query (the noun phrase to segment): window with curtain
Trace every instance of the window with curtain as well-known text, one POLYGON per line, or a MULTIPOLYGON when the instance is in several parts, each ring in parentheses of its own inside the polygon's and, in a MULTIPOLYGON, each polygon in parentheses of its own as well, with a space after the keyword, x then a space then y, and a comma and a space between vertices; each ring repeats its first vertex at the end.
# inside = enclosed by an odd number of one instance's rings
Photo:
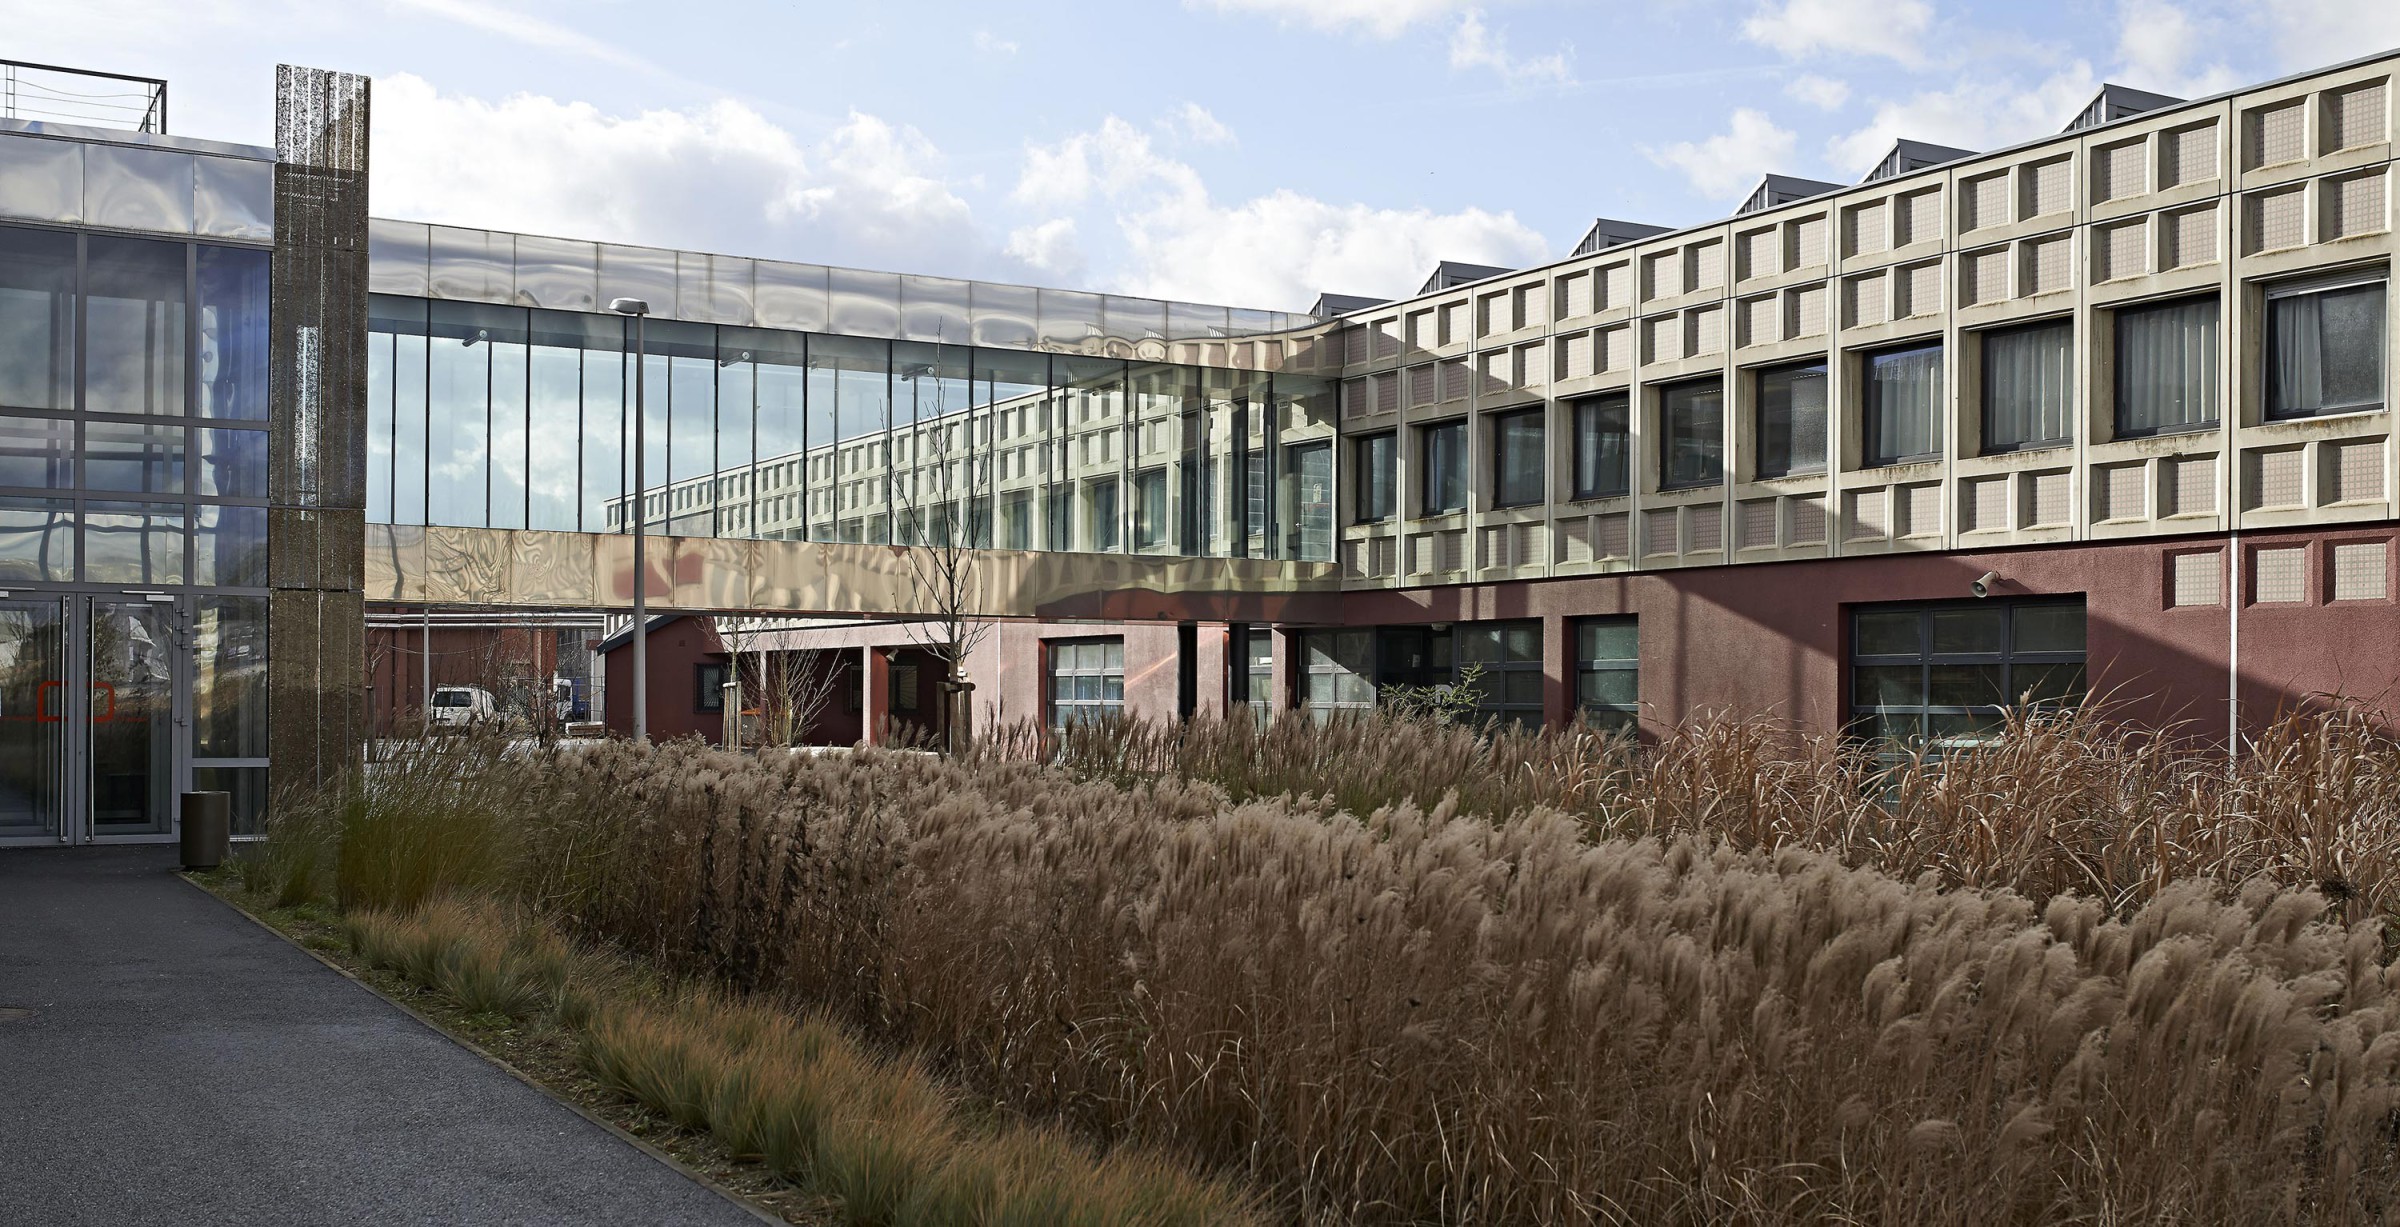
POLYGON ((1938 342, 1862 354, 1864 453, 1869 467, 1936 456, 1942 448, 1941 399, 1943 368, 1941 347, 1938 342))
POLYGON ((2213 294, 2124 309, 2115 312, 2114 434, 2120 438, 2212 429, 2220 421, 2217 382, 2220 305, 2213 294))
POLYGON ((1466 503, 1466 423, 1461 420, 1420 428, 1422 464, 1422 513, 1429 516, 1464 511, 1466 503))
POLYGON ((2062 319, 1984 332, 1981 337, 1983 362, 1982 413, 1983 450, 1986 454, 2063 445, 2072 440, 2073 321, 2062 319))
POLYGON ((1761 370, 1757 373, 1756 476, 1766 478, 1824 471, 1826 455, 1827 395, 1827 368, 1823 361, 1761 370))
POLYGON ((1354 439, 1356 467, 1354 497, 1355 519, 1361 523, 1382 521, 1390 518, 1396 513, 1396 436, 1389 432, 1354 439))
POLYGON ((1661 451, 1660 456, 1660 488, 1673 489, 1717 484, 1723 479, 1723 386, 1714 379, 1668 386, 1660 392, 1661 451))
POLYGON ((2267 298, 2266 417, 2277 420, 2376 410, 2384 404, 2385 281, 2379 277, 2342 284, 2316 280, 2269 288, 2267 298))
POLYGON ((1492 419, 1495 483, 1493 504, 1500 507, 1520 506, 1541 503, 1545 497, 1543 430, 1543 410, 1531 409, 1497 416, 1492 419))
POLYGON ((1573 401, 1575 498, 1581 499, 1625 495, 1629 490, 1629 395, 1621 391, 1573 401))

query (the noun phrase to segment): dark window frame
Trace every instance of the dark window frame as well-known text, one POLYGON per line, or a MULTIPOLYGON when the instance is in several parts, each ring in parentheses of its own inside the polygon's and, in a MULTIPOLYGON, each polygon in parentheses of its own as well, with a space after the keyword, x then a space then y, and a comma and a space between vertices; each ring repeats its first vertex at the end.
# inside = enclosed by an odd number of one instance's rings
POLYGON ((1504 619, 1459 623, 1452 625, 1450 654, 1452 685, 1460 684, 1468 668, 1480 666, 1483 671, 1483 684, 1475 691, 1477 722, 1511 724, 1537 731, 1546 721, 1546 680, 1541 621, 1537 619, 1504 619), (1511 679, 1533 678, 1533 699, 1509 698, 1511 679), (1471 645, 1477 636, 1490 635, 1494 651, 1490 659, 1478 659, 1471 645), (1531 654, 1511 651, 1512 641, 1520 642, 1530 634, 1531 654))
POLYGON ((1548 500, 1548 458, 1546 408, 1535 404, 1486 414, 1491 438, 1492 474, 1492 507, 1496 509, 1538 506, 1548 500), (1535 482, 1537 487, 1528 497, 1521 491, 1515 492, 1520 497, 1512 497, 1507 485, 1509 452, 1507 431, 1510 425, 1532 421, 1536 427, 1533 441, 1535 482))
POLYGON ((1591 727, 1613 733, 1631 733, 1638 729, 1640 714, 1639 686, 1640 670, 1639 621, 1636 615, 1605 615, 1574 619, 1569 627, 1573 645, 1575 677, 1575 706, 1580 717, 1591 727), (1631 657, 1597 657, 1587 652, 1583 632, 1586 627, 1626 627, 1633 631, 1635 638, 1635 655, 1631 657), (1631 702, 1601 701, 1589 698, 1585 678, 1629 674, 1633 677, 1635 699, 1631 702))
POLYGON ((2209 385, 2213 390, 2222 374, 2224 313, 2222 294, 2214 289, 2197 294, 2183 294, 2137 302, 2116 304, 2109 309, 2110 377, 2110 438, 2117 439, 2164 437, 2211 432, 2222 428, 2223 403, 2212 405, 2212 416, 2201 422, 2158 427, 2128 427, 2124 416, 2127 404, 2127 368, 2124 362, 2124 322, 2128 316, 2139 317, 2147 313, 2180 308, 2204 302, 2215 308, 2216 351, 2211 356, 2209 385))
POLYGON ((2391 407, 2388 349, 2390 342, 2390 270, 2386 266, 2276 280, 2262 285, 2260 320, 2260 417, 2264 422, 2283 422, 2381 412, 2391 407), (2378 372, 2379 398, 2371 403, 2353 403, 2300 411, 2278 410, 2274 374, 2280 362, 2276 323, 2277 304, 2362 290, 2373 287, 2381 296, 2382 343, 2373 350, 2382 366, 2378 372))
POLYGON ((1353 523, 1380 523, 1393 519, 1398 513, 1398 438, 1396 430, 1385 430, 1351 437, 1355 473, 1353 481, 1353 523), (1376 510, 1369 496, 1373 481, 1379 475, 1384 479, 1380 511, 1376 510), (1371 452, 1380 444, 1388 451, 1381 464, 1375 462, 1371 452))
POLYGON ((730 680, 730 668, 727 661, 696 661, 694 665, 694 714, 723 714, 725 710, 723 686, 730 680))
POLYGON ((2005 599, 1918 601, 1858 604, 1849 608, 1844 633, 1845 728, 1851 736, 1880 745, 1887 757, 1920 747, 1932 754, 1982 744, 1982 736, 1937 738, 1933 732, 1934 720, 1979 721, 1988 728, 2030 688, 2018 679, 2018 667, 2041 668, 2075 665, 2077 679, 2070 695, 2033 700, 2032 707, 2053 711, 2079 703, 2088 695, 2089 613, 2086 599, 2079 594, 2005 599), (2026 609, 2075 609, 2085 632, 2084 645, 2076 651, 2017 649, 2017 611, 2026 609), (1964 612, 1999 613, 2000 647, 1989 652, 1939 648, 1934 624, 1939 615, 1964 612), (1979 668, 1995 666, 2000 667, 2000 703, 1934 703, 1935 671, 1946 667, 1979 668), (1916 651, 1867 653, 1860 650, 1861 617, 1913 614, 1918 618, 1916 651), (1916 703, 1865 703, 1860 670, 1917 668, 1916 703), (1895 716, 1915 719, 1912 744, 1896 744, 1875 729, 1895 716))
POLYGON ((1421 516, 1429 518, 1462 513, 1467 510, 1471 495, 1467 472, 1469 439, 1467 418, 1459 417, 1418 426, 1419 507, 1421 516), (1433 441, 1436 435, 1456 431, 1454 484, 1457 490, 1455 503, 1437 505, 1434 500, 1438 486, 1434 478, 1435 451, 1433 441))
POLYGON ((1821 445, 1829 438, 1833 415, 1830 397, 1830 362, 1822 357, 1802 361, 1767 365, 1753 368, 1748 372, 1753 394, 1753 470, 1755 478, 1764 479, 1823 474, 1828 468, 1827 450, 1821 445), (1813 373, 1823 382, 1826 392, 1820 411, 1824 419, 1819 426, 1820 449, 1810 463, 1795 463, 1796 450, 1791 441, 1795 433, 1788 417, 1781 431, 1784 437, 1783 462, 1779 467, 1769 467, 1766 441, 1769 431, 1766 385, 1771 377, 1813 373))
POLYGON ((1946 417, 1948 382, 1951 375, 1946 347, 1940 335, 1853 351, 1859 375, 1861 446, 1862 467, 1870 469, 1938 460, 1948 445, 1946 417), (1888 456, 1875 451, 1873 445, 1881 430, 1883 407, 1871 374, 1876 360, 1929 351, 1940 357, 1937 388, 1932 413, 1933 445, 1930 451, 1888 456))
POLYGON ((2074 441, 2075 405, 2075 322, 2071 314, 2021 321, 1973 331, 1979 367, 1978 391, 1979 455, 2004 455, 2071 447, 2074 441), (1989 344, 1993 338, 2064 329, 2068 365, 2067 402, 2061 415, 2063 435, 1998 444, 1992 443, 1994 406, 1989 344))
MULTIPOLYGON (((1574 451, 1573 498, 1579 500, 1626 496, 1631 492, 1631 391, 1620 389, 1572 399, 1570 421, 1574 451), (1604 448, 1587 457, 1584 447, 1586 415, 1606 426, 1605 414, 1615 416, 1614 473, 1605 473, 1609 469, 1604 448)), ((1595 434, 1604 441, 1611 432, 1603 428, 1595 434)))
MULTIPOLYGON (((1657 421, 1659 429, 1658 465, 1658 487, 1661 492, 1701 489, 1723 485, 1726 479, 1723 438, 1725 421, 1726 382, 1721 376, 1712 375, 1661 384, 1657 390, 1657 421), (1682 393, 1699 391, 1712 387, 1717 398, 1716 411, 1717 435, 1712 474, 1705 477, 1671 478, 1675 456, 1676 434, 1669 420, 1670 398, 1682 393)), ((1704 450, 1701 459, 1709 459, 1704 450)))

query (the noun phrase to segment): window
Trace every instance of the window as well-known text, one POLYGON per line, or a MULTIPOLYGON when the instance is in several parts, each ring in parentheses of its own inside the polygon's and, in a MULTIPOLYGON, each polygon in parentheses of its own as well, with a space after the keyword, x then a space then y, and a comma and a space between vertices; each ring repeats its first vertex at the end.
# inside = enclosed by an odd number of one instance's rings
POLYGON ((1861 355, 1864 380, 1864 451, 1869 467, 1937 456, 1942 447, 1941 400, 1943 370, 1941 345, 1934 343, 1861 355))
POLYGON ((1431 516, 1463 511, 1466 505, 1466 423, 1461 420, 1421 428, 1422 458, 1422 514, 1431 516))
POLYGON ((1543 410, 1537 408, 1492 417, 1495 480, 1493 504, 1499 508, 1539 504, 1545 497, 1545 463, 1543 410))
POLYGON ((1235 671, 1231 679, 1234 701, 1249 710, 1255 720, 1263 727, 1271 719, 1273 708, 1273 653, 1271 628, 1258 626, 1234 627, 1235 671))
POLYGON ((1760 370, 1757 374, 1756 477, 1765 478, 1820 472, 1825 468, 1827 411, 1827 366, 1820 362, 1760 370))
POLYGON ((694 712, 704 714, 722 713, 724 709, 724 688, 728 680, 728 666, 722 662, 701 662, 694 665, 694 712))
POLYGON ((2052 708, 2077 702, 2085 692, 2085 610, 2081 598, 2015 601, 1985 600, 1968 603, 1915 603, 1858 607, 1852 617, 1851 731, 1882 743, 1889 752, 1969 748, 1989 739, 2003 724, 2003 711, 2016 703, 2052 708))
POLYGON ((2267 294, 2266 418, 2279 420, 2380 409, 2384 400, 2385 284, 2380 275, 2369 281, 2353 275, 2346 283, 2315 280, 2270 288, 2267 294))
POLYGON ((1164 548, 1167 544, 1168 520, 1168 489, 1167 474, 1164 469, 1152 469, 1136 474, 1134 541, 1136 551, 1152 551, 1164 548))
POLYGON ((1629 396, 1624 391, 1573 401, 1575 497, 1581 499, 1624 495, 1629 492, 1629 396))
POLYGON ((1638 625, 1633 617, 1584 618, 1575 625, 1577 705, 1587 723, 1600 730, 1629 733, 1637 729, 1639 717, 1638 625))
POLYGON ((1123 638, 1117 637, 1076 640, 1059 640, 1048 643, 1049 665, 1050 726, 1056 729, 1113 718, 1122 714, 1124 677, 1123 638))
POLYGON ((2212 295, 2118 310, 2115 314, 2114 435, 2132 437, 2208 429, 2219 423, 2217 371, 2220 302, 2212 295))
POLYGON ((1711 380, 1668 386, 1660 392, 1660 418, 1662 429, 1660 488, 1673 490, 1722 482, 1723 398, 1721 383, 1711 380))
POLYGON ((1119 549, 1119 521, 1117 501, 1117 481, 1113 477, 1088 481, 1085 492, 1086 549, 1095 552, 1110 552, 1119 549))
POLYGON ((1396 435, 1388 432, 1355 439, 1356 485, 1354 491, 1355 518, 1359 523, 1377 522, 1391 518, 1396 513, 1396 435))
POLYGON ((2071 442, 2073 397, 2073 321, 2060 319, 1982 333, 1983 378, 1982 415, 1983 450, 1987 453, 2043 448, 2071 442))
POLYGON ((1461 679, 1471 669, 1481 670, 1476 692, 1478 717, 1538 730, 1544 719, 1541 625, 1535 620, 1490 623, 1462 624, 1454 628, 1454 655, 1461 679))
POLYGON ((1374 652, 1372 632, 1361 630, 1325 630, 1304 632, 1301 637, 1303 703, 1313 719, 1322 722, 1341 712, 1371 710, 1375 703, 1375 685, 1369 680, 1374 652))
POLYGON ((1332 561, 1334 529, 1332 446, 1329 440, 1287 447, 1282 454, 1283 470, 1278 511, 1286 548, 1282 557, 1305 561, 1332 561))

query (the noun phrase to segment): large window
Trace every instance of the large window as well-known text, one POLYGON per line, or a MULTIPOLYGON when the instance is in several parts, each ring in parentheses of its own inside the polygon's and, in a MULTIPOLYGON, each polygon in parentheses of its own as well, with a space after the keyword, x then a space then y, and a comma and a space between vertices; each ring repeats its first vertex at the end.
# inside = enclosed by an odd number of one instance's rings
POLYGON ((1354 498, 1355 519, 1361 523, 1382 521, 1391 518, 1396 512, 1397 453, 1395 433, 1386 432, 1354 439, 1356 467, 1354 498))
POLYGON ((1421 428, 1422 515, 1432 516, 1462 511, 1466 508, 1466 423, 1461 420, 1421 428))
POLYGON ((1629 394, 1620 391, 1573 401, 1575 498, 1582 499, 1623 495, 1629 492, 1629 394))
POLYGON ((1478 717, 1530 728, 1540 728, 1544 718, 1541 625, 1537 620, 1466 624, 1455 627, 1453 654, 1462 677, 1470 670, 1481 671, 1476 691, 1478 717))
POLYGON ((1168 479, 1166 471, 1162 468, 1146 470, 1135 475, 1134 544, 1136 551, 1151 552, 1166 549, 1169 517, 1168 479))
POLYGON ((1113 552, 1119 548, 1118 481, 1114 478, 1100 478, 1087 481, 1084 492, 1085 534, 1086 549, 1092 552, 1113 552))
POLYGON ((1942 348, 1935 343, 1862 354, 1864 453, 1868 466, 1884 465, 1936 456, 1944 445, 1941 415, 1943 376, 1942 348))
POLYGON ((1660 486, 1663 490, 1719 484, 1723 476, 1723 390, 1719 381, 1710 380, 1668 386, 1660 392, 1661 451, 1660 456, 1660 486))
POLYGON ((1546 498, 1543 410, 1537 408, 1494 416, 1491 420, 1494 449, 1494 506, 1511 507, 1538 504, 1546 498))
POLYGON ((2269 288, 2267 296, 2266 417, 2279 420, 2381 409, 2384 402, 2385 281, 2380 273, 2370 278, 2355 274, 2345 278, 2316 279, 2269 288))
POLYGON ((1321 722, 1341 712, 1364 712, 1374 707, 1376 690, 1371 678, 1374 653, 1373 633, 1365 630, 1321 630, 1304 632, 1301 638, 1303 703, 1312 717, 1321 722))
POLYGON ((2073 381, 2073 321, 2061 319, 1982 333, 1982 444, 1986 453, 2052 447, 2072 441, 2073 381))
POLYGON ((1273 710, 1273 631, 1265 626, 1235 627, 1232 637, 1235 650, 1234 670, 1231 679, 1234 703, 1247 709, 1261 726, 1270 721, 1273 710))
POLYGON ((2049 708, 2079 701, 2085 690, 2085 611, 2081 598, 1957 603, 1918 603, 1860 606, 1852 616, 1851 726, 1854 733, 1882 742, 1890 752, 1921 749, 1937 752, 1980 744, 2004 724, 2003 712, 2017 703, 2049 708))
POLYGON ((2218 371, 2219 301, 2215 294, 2117 310, 2115 317, 2114 435, 2132 437, 2210 429, 2219 423, 2218 371))
POLYGON ((1287 447, 1282 453, 1283 473, 1278 510, 1285 546, 1283 557, 1303 561, 1331 561, 1333 556, 1334 516, 1333 496, 1334 484, 1332 442, 1319 441, 1287 447))
POLYGON ((1586 618, 1575 624, 1577 704, 1588 724, 1604 730, 1630 732, 1639 726, 1639 694, 1638 626, 1633 616, 1586 618))
POLYGON ((1765 478, 1820 472, 1826 464, 1827 368, 1823 361, 1761 370, 1756 374, 1756 477, 1765 478))
POLYGON ((1049 641, 1049 723, 1053 729, 1120 716, 1123 706, 1124 664, 1122 637, 1049 641))

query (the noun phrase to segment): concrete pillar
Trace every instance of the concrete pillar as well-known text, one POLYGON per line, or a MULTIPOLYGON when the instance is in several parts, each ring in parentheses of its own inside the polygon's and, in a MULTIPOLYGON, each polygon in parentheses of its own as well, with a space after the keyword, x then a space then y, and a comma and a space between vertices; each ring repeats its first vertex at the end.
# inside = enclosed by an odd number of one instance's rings
POLYGON ((1196 625, 1195 648, 1196 653, 1195 670, 1197 684, 1193 714, 1196 719, 1221 719, 1228 714, 1231 669, 1243 663, 1235 660, 1229 624, 1220 622, 1201 622, 1196 625))
POLYGON ((1273 631, 1273 693, 1271 697, 1271 711, 1278 713, 1297 708, 1301 687, 1301 631, 1276 626, 1273 631))
POLYGON ((870 646, 859 649, 863 654, 862 737, 869 744, 879 744, 885 739, 887 722, 890 715, 890 659, 882 649, 870 646))
POLYGON ((278 784, 321 780, 359 764, 364 737, 365 687, 363 588, 366 448, 368 80, 364 76, 279 66, 270 326, 269 633, 268 689, 271 773, 278 784))
POLYGON ((1544 680, 1544 723, 1558 728, 1572 722, 1576 715, 1576 676, 1575 647, 1571 624, 1565 617, 1553 615, 1541 618, 1542 653, 1544 680))

